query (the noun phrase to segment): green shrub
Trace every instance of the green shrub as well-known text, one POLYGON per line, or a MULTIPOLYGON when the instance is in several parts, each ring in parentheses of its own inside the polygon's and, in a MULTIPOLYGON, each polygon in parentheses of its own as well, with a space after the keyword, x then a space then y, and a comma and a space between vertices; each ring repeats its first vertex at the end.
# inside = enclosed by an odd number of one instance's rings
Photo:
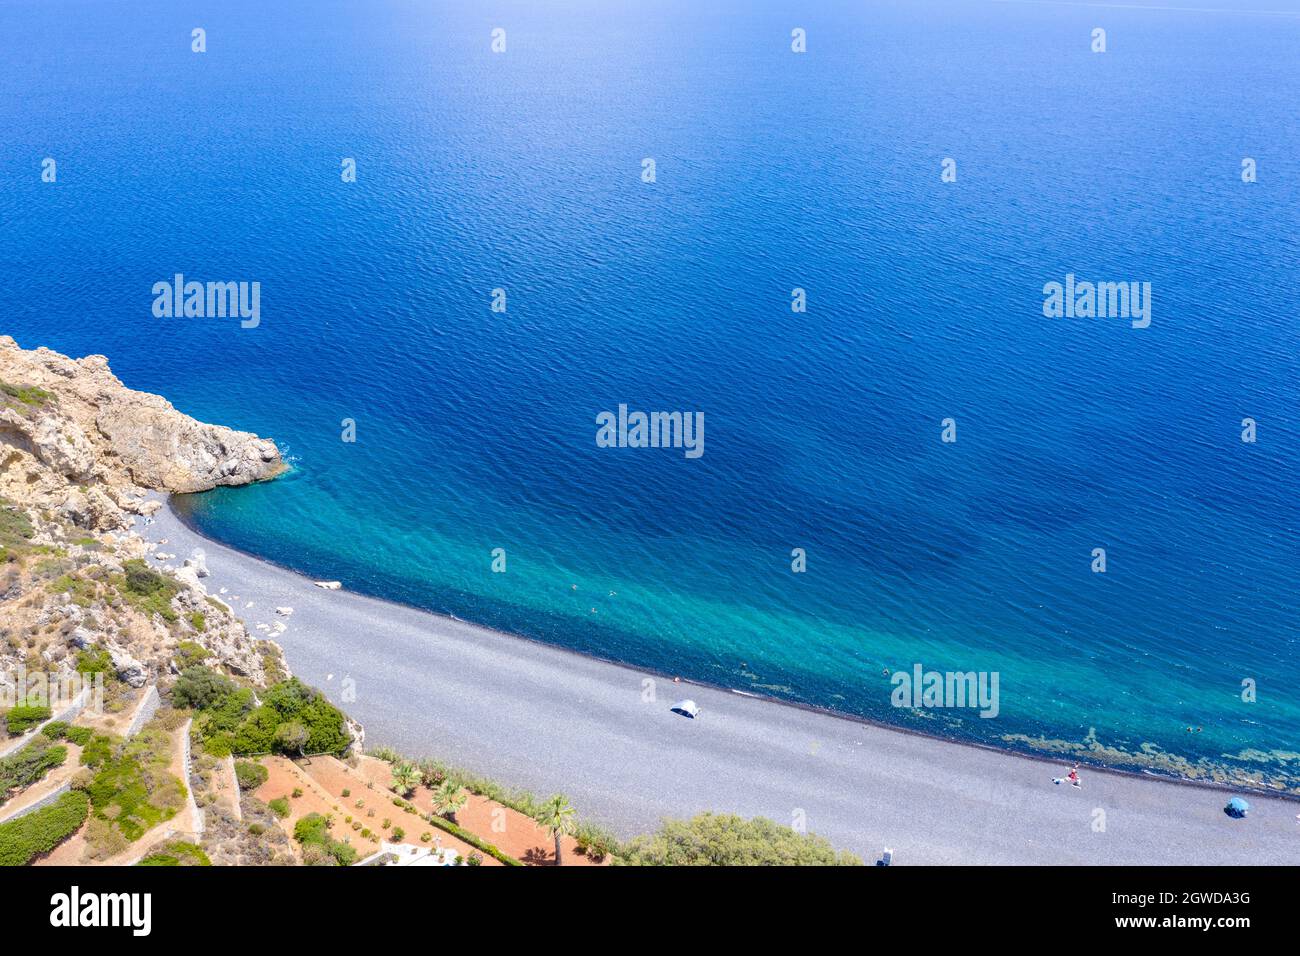
POLYGON ((93 646, 79 650, 77 657, 76 670, 83 675, 92 676, 96 674, 104 674, 104 680, 116 679, 116 670, 113 665, 110 653, 105 649, 93 646))
POLYGON ((325 843, 329 838, 329 818, 323 817, 317 813, 309 813, 294 825, 294 839, 301 843, 325 843))
POLYGON ((278 818, 283 819, 287 818, 291 812, 290 806, 287 799, 283 797, 279 797, 269 801, 268 807, 278 818))
POLYGON ((55 738, 43 732, 34 737, 31 742, 16 753, 0 759, 0 806, 7 801, 11 793, 20 791, 43 779, 50 770, 63 764, 67 755, 67 747, 52 744, 55 738))
POLYGON ((74 603, 83 608, 89 608, 94 604, 98 596, 98 587, 95 582, 71 573, 66 573, 48 584, 49 591, 53 594, 68 593, 74 603))
POLYGON ((260 764, 251 761, 237 760, 234 765, 238 785, 241 790, 254 790, 261 786, 269 777, 269 770, 260 764))
POLYGON ((0 399, 7 400, 4 404, 20 404, 31 408, 42 407, 55 399, 55 394, 35 386, 16 386, 0 380, 0 399))
POLYGON ((861 860, 849 853, 837 852, 826 839, 810 834, 801 834, 762 817, 749 820, 730 814, 716 814, 707 812, 686 820, 666 820, 658 834, 636 838, 627 848, 628 861, 638 865, 745 865, 813 865, 862 865, 861 860))
POLYGON ((210 704, 196 719, 197 736, 202 741, 204 749, 211 755, 222 757, 234 752, 234 732, 250 711, 256 706, 253 691, 245 688, 233 692, 218 702, 210 704))
POLYGON ((89 810, 89 801, 85 793, 73 790, 60 797, 54 804, 32 812, 7 823, 0 824, 0 866, 24 866, 41 854, 49 852, 78 830, 85 821, 89 810))
POLYGON ((4 499, 0 499, 0 544, 7 547, 22 548, 34 535, 34 528, 25 511, 12 505, 4 499))
MULTIPOLYGON (((351 742, 344 715, 327 700, 321 692, 300 682, 296 677, 274 684, 263 696, 264 704, 279 712, 281 724, 301 724, 306 731, 306 738, 301 747, 303 752, 313 754, 342 752, 351 742)), ((281 748, 282 752, 293 753, 287 746, 281 748)))
POLYGON ((202 645, 194 641, 180 641, 173 659, 174 659, 179 670, 184 671, 190 667, 199 665, 211 655, 210 651, 202 645))
POLYGON ((158 614, 170 623, 178 620, 178 615, 171 605, 171 601, 181 590, 180 584, 172 578, 149 567, 143 559, 131 559, 123 562, 124 574, 113 581, 128 603, 146 614, 158 614))
POLYGON ((195 664, 184 669, 172 688, 172 701, 174 706, 204 710, 217 707, 237 691, 235 685, 226 677, 201 665, 195 664))
POLYGON ((6 713, 4 718, 7 730, 10 736, 18 736, 35 726, 50 718, 51 710, 47 705, 35 704, 21 704, 12 708, 6 713))
POLYGON ((264 705, 253 709, 234 731, 231 741, 233 752, 241 754, 261 754, 271 752, 280 718, 278 713, 274 708, 264 705))
POLYGON ((114 744, 114 738, 106 734, 93 734, 90 740, 84 745, 80 760, 81 764, 86 767, 95 768, 100 766, 111 757, 114 744))
POLYGON ((166 844, 140 861, 139 866, 212 866, 211 861, 203 849, 197 845, 181 841, 174 841, 166 844))
POLYGON ((201 611, 195 611, 188 614, 188 619, 192 627, 197 631, 202 632, 206 630, 206 617, 201 611))
POLYGON ((294 830, 294 837, 304 848, 304 859, 307 855, 306 850, 310 847, 318 847, 339 865, 348 866, 355 862, 357 857, 356 851, 346 844, 332 839, 329 834, 329 822, 327 818, 317 813, 311 813, 297 821, 294 830))

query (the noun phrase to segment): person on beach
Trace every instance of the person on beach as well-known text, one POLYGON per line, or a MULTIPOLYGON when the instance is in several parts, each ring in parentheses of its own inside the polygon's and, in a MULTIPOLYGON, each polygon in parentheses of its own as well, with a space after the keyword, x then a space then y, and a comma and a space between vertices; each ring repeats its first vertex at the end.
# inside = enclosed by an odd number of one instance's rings
POLYGON ((1077 770, 1078 766, 1076 763, 1067 776, 1067 778, 1075 788, 1081 788, 1081 780, 1077 770))

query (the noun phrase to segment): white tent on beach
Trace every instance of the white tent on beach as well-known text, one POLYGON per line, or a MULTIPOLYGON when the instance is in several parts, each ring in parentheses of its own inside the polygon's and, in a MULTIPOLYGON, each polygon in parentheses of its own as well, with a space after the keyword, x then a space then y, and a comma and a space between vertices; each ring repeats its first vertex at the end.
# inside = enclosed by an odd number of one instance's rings
POLYGON ((673 705, 670 711, 692 719, 696 718, 699 712, 699 707, 692 699, 684 699, 673 705))

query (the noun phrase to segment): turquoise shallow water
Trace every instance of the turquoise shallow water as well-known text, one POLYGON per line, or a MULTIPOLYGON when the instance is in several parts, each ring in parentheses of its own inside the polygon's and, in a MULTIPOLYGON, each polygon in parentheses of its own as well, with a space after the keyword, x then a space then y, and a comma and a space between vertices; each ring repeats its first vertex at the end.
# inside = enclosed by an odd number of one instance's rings
POLYGON ((74 354, 104 352, 128 385, 165 394, 187 413, 276 437, 296 467, 272 485, 195 496, 184 505, 203 532, 317 577, 609 658, 974 740, 1095 738, 1101 760, 1178 770, 1180 763, 1132 755, 1146 743, 1200 763, 1296 779, 1297 696, 1296 297, 1300 19, 1290 16, 964 2, 809 5, 793 17, 779 4, 551 4, 306 4, 138 5, 130 14, 87 3, 9 3, 0 9, 0 129, 4 332, 74 354), (890 707, 888 671, 910 668, 999 672, 1001 715, 913 714, 890 707), (262 282, 262 325, 152 316, 152 285, 174 275, 262 282), (594 416, 618 406, 706 413, 705 455, 596 447, 594 416), (1153 323, 1042 317, 1042 286, 1066 275, 1153 283, 1153 323), (59 182, 39 182, 39 160, 58 157, 59 182), (791 27, 808 30, 809 53, 789 53, 791 27), (1098 21, 1108 29, 1108 53, 1088 51, 1098 21), (489 52, 492 27, 507 27, 507 53, 489 52), (1259 182, 1241 183, 1241 157, 1258 160, 1259 182), (193 26, 207 29, 208 53, 189 52, 193 26), (940 182, 940 160, 957 158, 958 182, 940 182), (793 287, 808 289, 808 312, 789 311, 793 287), (1244 416, 1259 421, 1259 441, 1239 441, 1244 416), (793 547, 807 549, 808 572, 790 573, 793 547), (340 158, 357 159, 357 182, 340 181, 340 158), (958 420, 958 442, 939 441, 943 418, 958 420), (1090 572, 1094 547, 1107 549, 1107 573, 1090 572), (495 287, 508 290, 506 313, 488 308, 495 287), (492 549, 506 549, 508 572, 491 572, 492 549), (639 179, 645 156, 658 162, 653 186, 639 179), (340 441, 342 419, 356 419, 357 442, 340 441))

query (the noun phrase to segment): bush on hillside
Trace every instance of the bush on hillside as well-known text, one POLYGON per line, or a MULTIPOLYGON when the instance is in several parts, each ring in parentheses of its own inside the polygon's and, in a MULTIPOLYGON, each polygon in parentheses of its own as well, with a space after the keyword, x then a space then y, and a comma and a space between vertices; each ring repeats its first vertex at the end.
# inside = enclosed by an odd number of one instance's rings
POLYGON ((18 736, 43 722, 51 717, 51 711, 48 705, 23 703, 11 708, 3 717, 9 736, 18 736))
POLYGON ((78 830, 85 821, 89 810, 89 801, 85 793, 73 790, 60 797, 54 804, 32 812, 7 823, 0 824, 0 866, 24 866, 40 855, 49 852, 78 830))
POLYGON ((201 666, 186 668, 173 690, 173 701, 192 702, 201 712, 196 722, 199 737, 208 753, 218 757, 231 753, 246 755, 281 753, 292 756, 326 753, 341 753, 352 743, 344 715, 317 690, 293 678, 277 683, 263 692, 260 706, 251 690, 237 690, 224 678, 201 666))
POLYGON ((235 685, 226 677, 201 665, 194 664, 184 669, 172 688, 172 701, 174 706, 205 710, 218 705, 235 692, 235 685))
POLYGON ((153 569, 142 559, 130 559, 123 563, 124 574, 113 581, 127 602, 146 614, 157 614, 169 622, 178 621, 178 614, 171 606, 172 599, 180 592, 181 586, 176 580, 153 569))
POLYGON ((37 735, 24 747, 16 753, 0 759, 0 805, 4 804, 13 792, 19 792, 44 778, 50 770, 63 764, 67 755, 67 747, 53 744, 54 738, 44 732, 37 735))
POLYGON ((250 761, 240 760, 235 762, 235 772, 240 790, 254 790, 261 786, 269 777, 269 770, 260 764, 250 761))
POLYGON ((138 866, 212 866, 210 859, 201 847, 195 844, 182 841, 171 841, 140 861, 138 866))
POLYGON ((317 813, 311 813, 297 821, 294 830, 294 838, 304 847, 304 859, 322 863, 331 863, 342 866, 349 866, 356 862, 357 852, 351 846, 333 839, 329 833, 329 819, 317 813), (307 851, 314 848, 318 851, 309 855, 307 851))

